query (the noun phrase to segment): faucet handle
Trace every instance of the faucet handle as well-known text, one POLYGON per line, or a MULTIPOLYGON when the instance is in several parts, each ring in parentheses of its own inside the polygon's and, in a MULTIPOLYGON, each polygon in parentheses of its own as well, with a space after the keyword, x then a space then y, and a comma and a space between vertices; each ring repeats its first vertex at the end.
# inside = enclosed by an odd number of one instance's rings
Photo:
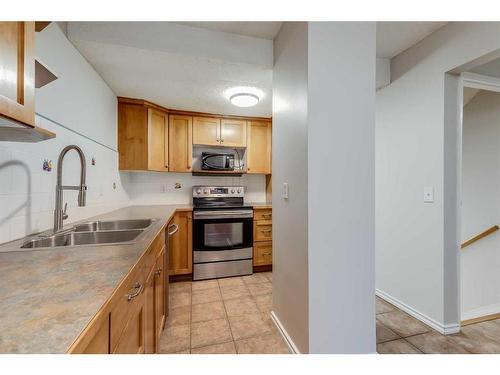
POLYGON ((67 209, 67 203, 66 201, 64 208, 62 216, 62 219, 65 220, 68 218, 67 209))

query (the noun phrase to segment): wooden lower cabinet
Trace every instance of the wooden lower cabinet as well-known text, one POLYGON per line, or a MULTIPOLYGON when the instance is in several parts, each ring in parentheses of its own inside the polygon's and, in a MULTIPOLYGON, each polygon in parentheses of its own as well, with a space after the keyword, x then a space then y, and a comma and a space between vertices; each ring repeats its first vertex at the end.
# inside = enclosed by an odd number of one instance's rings
POLYGON ((95 330, 96 331, 88 336, 92 336, 89 340, 85 345, 81 352, 83 354, 108 354, 109 352, 110 323, 108 314, 104 320, 95 330))
POLYGON ((168 225, 169 229, 173 224, 178 224, 178 230, 170 239, 170 257, 169 269, 170 275, 184 275, 192 273, 192 211, 180 211, 175 214, 173 218, 168 225))
POLYGON ((106 353, 128 354, 157 353, 159 348, 159 340, 165 321, 166 314, 165 307, 165 279, 164 275, 165 263, 165 233, 161 232, 154 241, 139 261, 129 273, 111 297, 108 303, 103 306, 86 329, 78 338, 68 351, 69 353, 108 354, 106 353))
POLYGON ((254 232, 253 255, 253 267, 264 266, 268 266, 272 265, 272 209, 267 208, 259 209, 254 208, 254 232))
POLYGON ((116 347, 113 352, 115 354, 145 354, 146 327, 147 328, 145 324, 147 319, 146 314, 146 295, 143 291, 137 298, 137 305, 135 311, 133 311, 129 320, 122 334, 121 335, 116 347))
POLYGON ((159 350, 159 345, 161 334, 163 330, 166 318, 165 303, 165 298, 167 298, 165 292, 165 246, 160 253, 157 259, 155 267, 154 280, 154 288, 155 332, 155 351, 158 352, 159 350))

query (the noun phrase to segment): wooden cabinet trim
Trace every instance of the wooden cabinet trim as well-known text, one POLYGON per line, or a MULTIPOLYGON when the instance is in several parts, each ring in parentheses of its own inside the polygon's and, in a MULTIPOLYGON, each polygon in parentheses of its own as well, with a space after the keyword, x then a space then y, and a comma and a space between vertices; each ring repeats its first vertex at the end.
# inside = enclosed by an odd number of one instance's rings
POLYGON ((0 93, 0 116, 33 128, 35 127, 35 106, 34 102, 35 86, 35 79, 34 75, 35 69, 35 22, 0 22, 0 37, 5 48, 4 55, 0 61, 0 68, 8 71, 13 69, 16 73, 16 82, 2 82, 0 87, 1 91, 5 94, 9 91, 9 95, 1 95, 0 93), (8 46, 12 48, 10 56, 5 52, 9 52, 8 46), (8 61, 9 57, 16 61, 8 61), (13 87, 9 87, 9 83, 13 83, 13 87))

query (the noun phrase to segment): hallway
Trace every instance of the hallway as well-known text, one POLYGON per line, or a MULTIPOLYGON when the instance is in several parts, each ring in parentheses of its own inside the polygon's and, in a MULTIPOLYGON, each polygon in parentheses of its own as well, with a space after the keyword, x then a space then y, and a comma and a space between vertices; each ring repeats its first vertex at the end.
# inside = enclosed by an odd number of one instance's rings
POLYGON ((462 328, 460 333, 446 336, 442 335, 419 321, 378 297, 376 297, 377 323, 377 352, 381 354, 473 354, 487 354, 500 353, 500 319, 468 325, 462 328))

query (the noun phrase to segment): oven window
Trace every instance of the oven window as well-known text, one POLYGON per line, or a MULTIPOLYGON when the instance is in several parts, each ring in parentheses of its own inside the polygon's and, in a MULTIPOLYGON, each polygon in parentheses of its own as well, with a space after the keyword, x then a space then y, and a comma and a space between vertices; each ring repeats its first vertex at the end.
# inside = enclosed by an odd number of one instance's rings
POLYGON ((243 245, 243 223, 238 222, 236 223, 216 223, 204 224, 204 247, 232 247, 239 246, 243 245))

